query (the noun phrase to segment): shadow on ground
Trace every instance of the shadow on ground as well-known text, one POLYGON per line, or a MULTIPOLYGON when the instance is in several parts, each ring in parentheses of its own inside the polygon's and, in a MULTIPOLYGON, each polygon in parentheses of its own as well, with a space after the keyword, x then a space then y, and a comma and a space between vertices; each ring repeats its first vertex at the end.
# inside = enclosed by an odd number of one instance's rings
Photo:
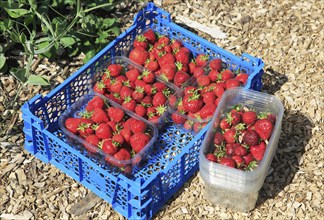
POLYGON ((276 71, 271 68, 267 68, 266 67, 265 72, 262 77, 262 84, 263 82, 262 92, 270 94, 276 94, 274 93, 280 90, 280 89, 288 80, 287 76, 276 71))
POLYGON ((282 132, 279 140, 278 147, 274 156, 270 169, 270 173, 267 177, 265 181, 263 186, 260 191, 259 196, 257 203, 256 208, 269 199, 277 196, 285 187, 291 183, 296 173, 299 169, 299 162, 302 156, 305 152, 305 148, 309 141, 312 135, 311 134, 312 127, 314 126, 308 116, 298 112, 292 111, 287 111, 283 117, 282 128, 282 132))

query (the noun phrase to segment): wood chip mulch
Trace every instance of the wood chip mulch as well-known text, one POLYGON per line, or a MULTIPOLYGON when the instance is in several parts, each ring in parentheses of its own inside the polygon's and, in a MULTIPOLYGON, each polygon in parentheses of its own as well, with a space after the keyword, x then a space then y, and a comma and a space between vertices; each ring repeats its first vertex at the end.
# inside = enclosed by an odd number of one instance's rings
MULTIPOLYGON (((253 1, 233 0, 226 1, 172 0, 154 1, 171 14, 173 20, 186 27, 176 16, 182 16, 226 33, 226 38, 218 39, 200 31, 190 30, 236 55, 240 55, 244 52, 263 59, 265 63, 263 82, 263 91, 278 96, 283 102, 285 109, 280 140, 269 173, 259 194, 259 198, 255 209, 247 213, 236 212, 208 202, 203 197, 203 182, 197 172, 170 200, 153 218, 158 219, 311 219, 322 219, 324 214, 323 192, 324 161, 323 130, 323 103, 324 31, 324 2, 319 0, 299 1, 269 1, 257 0, 253 1)), ((47 88, 33 87, 22 89, 16 102, 12 101, 20 89, 19 83, 11 76, 0 74, 0 219, 125 219, 106 202, 50 164, 44 164, 23 149, 22 115, 18 108, 37 93, 46 94, 81 66, 82 62, 80 57, 69 62, 40 60, 34 71, 50 78, 52 86, 47 88)), ((141 7, 142 2, 132 6, 125 4, 124 9, 129 8, 128 14, 116 12, 116 16, 122 17, 125 27, 131 26, 134 15, 141 7)))

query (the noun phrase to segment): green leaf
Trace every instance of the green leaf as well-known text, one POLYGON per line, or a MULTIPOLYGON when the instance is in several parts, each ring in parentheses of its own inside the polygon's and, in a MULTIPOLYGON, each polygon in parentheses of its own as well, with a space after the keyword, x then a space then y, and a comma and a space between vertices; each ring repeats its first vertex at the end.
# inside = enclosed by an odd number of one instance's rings
POLYGON ((21 82, 24 83, 27 81, 26 73, 26 69, 16 68, 11 68, 9 72, 16 78, 21 82))
POLYGON ((42 76, 36 75, 31 75, 28 77, 28 81, 27 79, 26 84, 33 85, 48 85, 50 84, 48 80, 42 76))
POLYGON ((2 53, 0 53, 0 69, 5 65, 6 59, 5 55, 2 53))
POLYGON ((118 27, 113 27, 111 28, 107 31, 111 32, 116 36, 118 36, 120 33, 120 28, 118 27))
POLYGON ((115 22, 116 19, 112 18, 107 18, 103 20, 103 24, 102 26, 103 30, 104 28, 108 28, 112 26, 115 22))
POLYGON ((71 46, 76 43, 75 39, 72 37, 64 37, 60 39, 61 44, 65 47, 67 47, 71 46))
POLYGON ((97 52, 93 49, 91 50, 89 50, 86 54, 84 61, 84 63, 88 62, 96 53, 97 52))
POLYGON ((10 17, 14 18, 18 18, 25 15, 29 13, 31 11, 24 9, 13 9, 5 8, 5 9, 10 17))

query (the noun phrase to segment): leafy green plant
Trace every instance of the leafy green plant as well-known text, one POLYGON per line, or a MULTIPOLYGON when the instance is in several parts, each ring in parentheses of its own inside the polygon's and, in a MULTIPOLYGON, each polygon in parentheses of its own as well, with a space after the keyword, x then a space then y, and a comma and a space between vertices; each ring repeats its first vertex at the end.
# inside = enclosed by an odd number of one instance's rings
POLYGON ((119 1, 113 0, 104 1, 100 0, 90 1, 68 0, 39 1, 33 0, 10 0, 8 1, 0 1, 0 71, 5 72, 9 72, 24 84, 43 85, 49 85, 48 80, 42 76, 33 74, 31 68, 34 56, 53 58, 60 56, 64 56, 72 57, 82 52, 86 55, 85 62, 87 61, 114 38, 120 34, 120 30, 116 19, 108 17, 109 13, 119 1), (21 55, 25 56, 27 61, 24 68, 12 67, 7 66, 7 55, 14 48, 19 51, 21 55))

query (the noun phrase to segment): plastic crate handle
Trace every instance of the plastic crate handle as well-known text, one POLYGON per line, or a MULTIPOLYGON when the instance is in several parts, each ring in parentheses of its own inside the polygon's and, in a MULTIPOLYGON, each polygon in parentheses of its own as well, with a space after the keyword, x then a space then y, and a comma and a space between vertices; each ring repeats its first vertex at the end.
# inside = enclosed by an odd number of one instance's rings
POLYGON ((263 64, 263 61, 259 58, 257 58, 246 53, 243 53, 241 57, 242 61, 248 62, 251 64, 249 65, 255 66, 259 66, 263 64))
POLYGON ((171 22, 171 18, 170 13, 167 12, 161 9, 154 5, 155 4, 151 2, 149 3, 148 3, 146 7, 135 15, 134 20, 134 24, 135 24, 140 21, 143 21, 145 17, 145 15, 149 13, 151 14, 160 15, 161 17, 161 19, 168 21, 166 22, 171 22))

